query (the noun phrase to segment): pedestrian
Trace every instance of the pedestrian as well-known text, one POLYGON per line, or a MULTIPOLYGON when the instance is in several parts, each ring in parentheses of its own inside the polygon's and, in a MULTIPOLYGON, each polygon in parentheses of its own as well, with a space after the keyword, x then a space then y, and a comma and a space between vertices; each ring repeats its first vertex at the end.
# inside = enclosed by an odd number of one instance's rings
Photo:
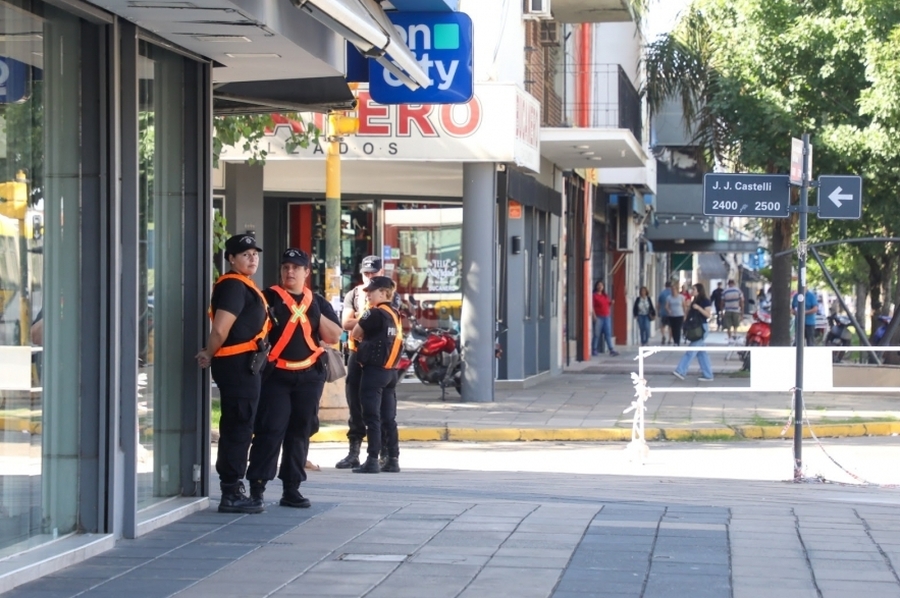
POLYGON ((362 465, 353 468, 353 473, 399 472, 399 445, 396 420, 396 395, 395 390, 399 376, 398 367, 402 345, 402 330, 399 313, 391 306, 396 289, 393 280, 384 276, 376 276, 371 279, 365 289, 370 307, 361 315, 351 333, 352 337, 358 342, 357 359, 362 372, 360 382, 360 400, 367 433, 367 459, 362 465), (378 462, 383 445, 388 456, 383 465, 378 462))
POLYGON ((645 345, 649 342, 650 330, 650 323, 656 316, 656 312, 652 300, 649 295, 649 291, 645 285, 639 288, 639 295, 635 300, 633 307, 633 315, 637 320, 640 333, 640 339, 641 345, 645 345))
POLYGON ((671 331, 668 319, 669 315, 667 306, 668 302, 668 298, 672 295, 672 285, 671 281, 666 281, 664 290, 659 294, 657 303, 659 310, 659 323, 662 339, 661 345, 666 345, 669 340, 671 340, 671 331), (669 335, 667 339, 667 331, 669 335))
MULTIPOLYGON (((347 455, 334 466, 339 469, 349 469, 360 465, 359 457, 362 440, 366 435, 366 426, 363 418, 359 387, 362 373, 357 361, 357 343, 351 336, 348 340, 349 353, 345 386, 345 395, 349 411, 348 430, 349 451, 347 455)), ((379 256, 372 255, 362 258, 360 272, 363 282, 345 295, 342 313, 342 328, 349 332, 354 329, 360 316, 368 309, 367 296, 364 290, 374 276, 383 276, 383 262, 379 256)), ((399 295, 395 294, 392 305, 395 309, 399 309, 399 295)))
MULTIPOLYGON (((811 346, 815 345, 816 321, 816 315, 818 311, 817 295, 807 288, 804 296, 805 300, 804 312, 805 316, 804 333, 805 341, 807 346, 811 346)), ((795 293, 792 299, 792 307, 791 311, 793 315, 796 315, 800 302, 800 295, 795 293)))
POLYGON ((666 300, 666 307, 668 314, 668 323, 670 328, 672 339, 672 344, 678 346, 681 344, 681 333, 685 312, 685 301, 680 292, 673 291, 666 300))
POLYGON ((263 379, 259 405, 250 452, 247 478, 250 482, 251 496, 262 498, 267 482, 275 478, 280 450, 281 462, 277 477, 282 481, 283 490, 280 506, 307 508, 311 503, 299 492, 299 487, 307 478, 306 469, 310 438, 318 429, 318 408, 326 380, 325 358, 321 342, 332 344, 339 341, 342 331, 339 320, 328 300, 306 288, 310 262, 308 254, 300 249, 289 248, 281 255, 280 284, 267 288, 263 293, 269 305, 273 323, 268 339, 272 345, 263 379))
POLYGON ((246 472, 254 422, 260 394, 261 378, 260 372, 265 364, 268 347, 267 335, 269 330, 268 308, 266 300, 251 278, 258 268, 260 248, 253 235, 234 235, 225 242, 225 256, 232 268, 220 277, 214 285, 209 312, 212 323, 207 345, 195 356, 201 369, 211 366, 211 373, 220 393, 221 413, 216 469, 219 476, 222 495, 218 511, 225 513, 261 513, 264 509, 261 496, 247 496, 242 481, 246 472))
POLYGON ((680 293, 685 301, 690 302, 692 298, 691 293, 687 284, 682 284, 680 293))
MULTIPOLYGON (((694 322, 700 321, 702 325, 702 337, 697 340, 689 341, 692 347, 705 346, 705 340, 709 332, 708 320, 711 315, 711 300, 706 294, 703 283, 693 284, 694 296, 688 307, 689 314, 685 321, 686 327, 690 328, 694 322)), ((714 378, 708 353, 702 350, 685 352, 673 373, 677 378, 684 380, 692 358, 696 355, 701 371, 700 382, 711 382, 714 378)))
POLYGON ((718 282, 717 287, 711 294, 710 298, 712 302, 715 313, 717 330, 721 331, 723 314, 724 310, 722 300, 722 296, 724 291, 722 282, 718 282))
POLYGON ((722 294, 722 301, 724 309, 723 321, 723 325, 726 330, 729 341, 736 336, 736 332, 741 323, 744 305, 744 300, 743 293, 737 288, 733 279, 727 281, 727 287, 722 294))
POLYGON ((604 283, 598 280, 595 284, 592 297, 593 309, 593 321, 594 325, 592 339, 592 355, 595 356, 603 352, 604 337, 610 356, 616 356, 620 354, 614 348, 611 339, 611 325, 610 318, 611 308, 613 301, 605 291, 604 283))

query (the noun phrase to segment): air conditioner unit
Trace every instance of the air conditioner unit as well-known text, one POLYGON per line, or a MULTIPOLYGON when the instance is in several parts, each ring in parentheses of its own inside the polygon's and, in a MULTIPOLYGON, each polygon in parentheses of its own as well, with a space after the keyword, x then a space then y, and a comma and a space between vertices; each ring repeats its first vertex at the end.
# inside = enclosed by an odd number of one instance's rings
POLYGON ((551 8, 551 0, 524 0, 524 5, 523 16, 527 19, 552 19, 551 8))
POLYGON ((555 21, 544 21, 540 23, 540 45, 544 47, 555 47, 559 46, 560 38, 560 24, 555 21))

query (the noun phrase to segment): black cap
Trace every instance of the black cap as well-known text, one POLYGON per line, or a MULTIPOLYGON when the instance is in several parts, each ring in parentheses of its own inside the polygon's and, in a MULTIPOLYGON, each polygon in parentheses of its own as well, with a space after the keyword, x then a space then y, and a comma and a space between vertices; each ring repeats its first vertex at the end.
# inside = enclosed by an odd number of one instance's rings
POLYGON ((382 270, 383 266, 381 258, 375 255, 370 255, 362 259, 360 268, 360 272, 365 273, 374 273, 382 270))
POLYGON ((366 292, 370 292, 379 289, 395 289, 395 282, 389 277, 385 276, 376 276, 371 278, 367 286, 363 290, 366 292))
POLYGON ((289 263, 304 267, 309 267, 310 261, 308 254, 303 250, 295 248, 288 248, 283 252, 281 262, 282 264, 289 263))
POLYGON ((262 248, 258 246, 256 239, 251 235, 245 234, 231 236, 225 243, 225 254, 226 256, 239 254, 250 249, 254 249, 262 253, 262 248))

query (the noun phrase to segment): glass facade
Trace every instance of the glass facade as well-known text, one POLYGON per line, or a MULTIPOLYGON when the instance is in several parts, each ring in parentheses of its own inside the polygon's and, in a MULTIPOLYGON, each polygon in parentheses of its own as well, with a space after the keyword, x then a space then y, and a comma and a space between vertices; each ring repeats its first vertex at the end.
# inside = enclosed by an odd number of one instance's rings
POLYGON ((0 3, 0 465, 0 557, 75 530, 78 520, 80 394, 81 299, 81 117, 77 94, 81 78, 81 20, 42 3, 0 3))
POLYGON ((139 434, 138 465, 138 506, 143 507, 181 492, 181 480, 178 474, 181 454, 181 427, 184 356, 183 296, 184 226, 184 57, 144 42, 140 42, 138 64, 139 83, 138 146, 139 171, 138 278, 138 426, 139 434))

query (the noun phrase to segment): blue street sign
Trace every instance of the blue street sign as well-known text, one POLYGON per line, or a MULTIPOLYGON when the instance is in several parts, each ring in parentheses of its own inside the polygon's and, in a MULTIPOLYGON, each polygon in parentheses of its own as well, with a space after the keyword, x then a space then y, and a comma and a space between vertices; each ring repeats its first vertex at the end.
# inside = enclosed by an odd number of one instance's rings
POLYGON ((417 59, 419 64, 433 82, 430 86, 412 91, 383 66, 369 59, 369 90, 372 100, 381 104, 452 104, 468 102, 474 95, 473 42, 473 25, 470 17, 464 13, 421 12, 417 13, 396 12, 388 13, 397 33, 417 59))
POLYGON ((704 176, 703 213, 707 216, 743 216, 773 218, 785 218, 789 216, 790 193, 789 175, 729 174, 719 174, 709 173, 704 176))
POLYGON ((26 99, 30 94, 30 66, 26 64, 7 57, 0 57, 0 104, 10 104, 20 102, 26 99))
POLYGON ((818 218, 823 219, 860 219, 862 208, 862 181, 860 176, 821 175, 818 179, 819 186, 818 191, 818 218))

